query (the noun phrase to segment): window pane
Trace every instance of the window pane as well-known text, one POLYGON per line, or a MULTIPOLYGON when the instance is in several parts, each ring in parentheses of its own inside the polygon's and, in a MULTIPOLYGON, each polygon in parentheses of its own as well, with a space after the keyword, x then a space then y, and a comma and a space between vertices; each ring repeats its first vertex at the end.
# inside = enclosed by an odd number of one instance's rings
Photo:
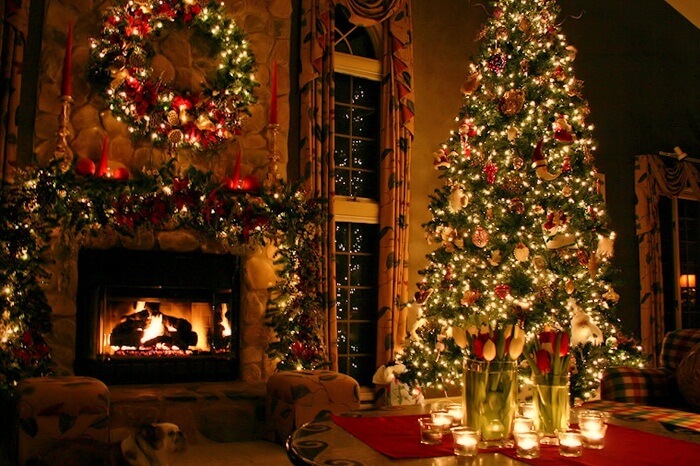
POLYGON ((380 83, 376 81, 355 77, 353 79, 353 91, 352 93, 353 97, 352 104, 367 107, 377 107, 378 103, 377 99, 380 94, 380 83))
POLYGON ((336 298, 336 311, 337 319, 342 320, 348 320, 348 312, 349 302, 346 288, 338 288, 336 298))
POLYGON ((352 139, 352 166, 355 168, 363 168, 371 170, 378 170, 378 164, 379 160, 378 153, 378 146, 375 140, 370 140, 352 139))
POLYGON ((347 36, 353 55, 369 58, 376 58, 376 56, 372 42, 369 36, 364 28, 356 28, 347 36))
POLYGON ((343 196, 351 196, 352 194, 351 190, 350 175, 350 171, 346 169, 339 168, 335 170, 335 190, 336 194, 343 196))
POLYGON ((345 255, 336 255, 336 276, 337 282, 339 286, 348 286, 348 262, 349 258, 345 255))
POLYGON ((373 254, 376 252, 377 248, 376 241, 377 243, 377 226, 372 224, 366 224, 354 223, 351 228, 350 249, 353 253, 364 252, 362 253, 373 254))
POLYGON ((369 109, 353 108, 352 117, 352 135, 361 136, 369 138, 373 138, 377 136, 378 132, 378 124, 376 111, 373 109, 369 109))
POLYGON ((347 75, 337 73, 334 74, 335 88, 335 97, 336 101, 341 103, 350 104, 351 100, 351 77, 347 75))
POLYGON ((375 355, 369 356, 355 356, 344 359, 344 362, 347 366, 347 374, 356 379, 360 385, 365 385, 363 386, 371 385, 373 375, 376 370, 375 363, 375 355))
POLYGON ((336 102, 335 111, 335 129, 337 134, 350 135, 350 121, 351 109, 347 106, 336 102))
POLYGON ((349 244, 349 238, 350 224, 343 222, 338 222, 336 225, 336 251, 340 251, 345 252, 349 251, 348 242, 349 244))
POLYGON ((338 343, 338 352, 344 354, 349 354, 348 342, 348 338, 347 331, 344 325, 338 325, 337 337, 338 343))
POLYGON ((373 354, 376 346, 376 324, 372 323, 354 323, 350 325, 349 344, 349 353, 354 354, 373 354))
POLYGON ((377 299, 375 290, 371 289, 351 289, 350 296, 351 305, 349 311, 349 318, 353 320, 371 320, 376 316, 377 306, 377 299))
POLYGON ((342 136, 336 136, 335 141, 335 167, 350 167, 350 142, 349 138, 342 136))
POLYGON ((377 272, 376 268, 377 266, 375 257, 369 256, 362 256, 352 255, 350 261, 351 261, 350 282, 351 286, 376 286, 377 276, 377 272))
POLYGON ((352 178, 351 188, 354 196, 358 197, 376 199, 378 198, 378 178, 376 173, 370 172, 366 172, 353 171, 352 178))

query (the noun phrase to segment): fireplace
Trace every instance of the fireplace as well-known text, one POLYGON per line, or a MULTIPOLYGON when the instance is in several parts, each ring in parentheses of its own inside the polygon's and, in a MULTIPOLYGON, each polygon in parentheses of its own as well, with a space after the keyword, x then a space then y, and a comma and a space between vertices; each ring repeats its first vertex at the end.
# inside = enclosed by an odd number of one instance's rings
POLYGON ((228 254, 185 253, 156 250, 143 251, 115 248, 105 250, 81 249, 78 258, 78 273, 75 374, 95 377, 109 384, 162 383, 236 379, 239 367, 239 331, 240 276, 239 257, 228 254))

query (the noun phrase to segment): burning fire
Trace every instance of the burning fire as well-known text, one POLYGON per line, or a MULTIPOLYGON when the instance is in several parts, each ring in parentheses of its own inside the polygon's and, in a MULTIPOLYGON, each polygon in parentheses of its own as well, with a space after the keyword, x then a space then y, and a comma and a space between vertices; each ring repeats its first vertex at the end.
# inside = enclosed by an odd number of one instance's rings
POLYGON ((221 323, 223 327, 222 335, 223 337, 227 337, 231 336, 232 333, 230 325, 228 319, 226 318, 227 312, 227 306, 226 302, 221 304, 222 312, 222 316, 221 323))
MULTIPOLYGON (((148 320, 148 325, 143 330, 143 334, 141 339, 141 343, 145 343, 166 333, 166 326, 163 323, 163 314, 157 314, 155 315, 151 315, 148 320)), ((175 333, 176 329, 172 327, 168 327, 167 330, 175 333)))

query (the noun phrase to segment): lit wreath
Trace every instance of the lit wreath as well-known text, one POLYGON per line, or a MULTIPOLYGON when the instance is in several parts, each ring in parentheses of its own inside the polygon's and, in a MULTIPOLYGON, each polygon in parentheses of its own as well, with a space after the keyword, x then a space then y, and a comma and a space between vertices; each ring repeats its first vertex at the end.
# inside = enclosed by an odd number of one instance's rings
POLYGON ((115 119, 125 123, 134 140, 149 139, 154 146, 206 151, 215 149, 240 132, 242 114, 247 114, 247 106, 256 100, 253 90, 256 85, 253 74, 255 62, 244 33, 223 11, 223 5, 213 1, 197 0, 135 0, 112 7, 105 13, 100 38, 91 40, 91 49, 88 79, 100 88, 115 119), (208 78, 211 88, 204 85, 200 93, 179 93, 157 76, 152 76, 151 59, 155 53, 149 42, 168 25, 181 29, 188 28, 208 39, 213 53, 219 60, 215 76, 208 78))

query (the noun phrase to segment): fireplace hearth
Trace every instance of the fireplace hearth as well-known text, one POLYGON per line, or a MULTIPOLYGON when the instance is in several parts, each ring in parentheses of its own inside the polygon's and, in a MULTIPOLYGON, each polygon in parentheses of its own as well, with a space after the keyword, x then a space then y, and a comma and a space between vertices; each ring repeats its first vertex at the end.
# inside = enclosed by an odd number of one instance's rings
POLYGON ((187 253, 156 250, 143 251, 114 248, 105 250, 81 249, 78 258, 78 276, 75 373, 98 378, 109 384, 161 383, 225 380, 237 379, 239 367, 239 337, 240 277, 239 257, 228 254, 187 253))

